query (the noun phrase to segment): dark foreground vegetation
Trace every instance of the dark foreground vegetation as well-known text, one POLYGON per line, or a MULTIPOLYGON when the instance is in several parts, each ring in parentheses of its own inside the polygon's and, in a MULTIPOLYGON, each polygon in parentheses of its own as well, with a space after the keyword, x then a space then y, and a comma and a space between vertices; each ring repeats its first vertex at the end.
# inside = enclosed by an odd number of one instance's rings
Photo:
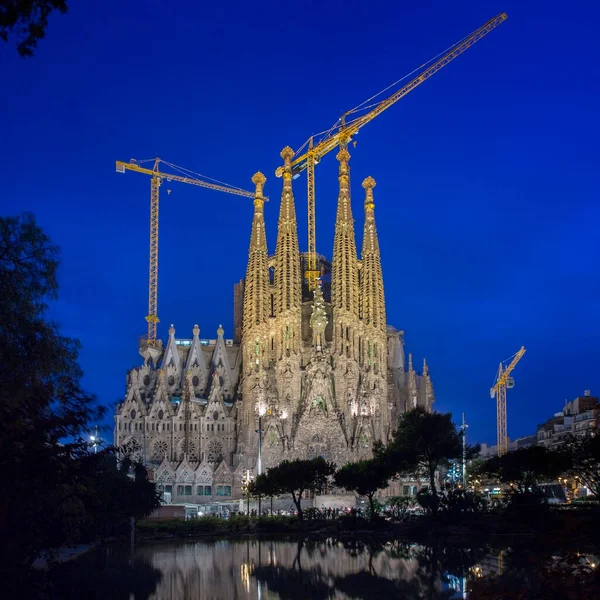
POLYGON ((58 250, 36 224, 31 214, 14 218, 0 218, 0 474, 0 578, 6 597, 23 597, 25 586, 36 577, 31 568, 37 558, 62 546, 95 541, 121 533, 130 520, 147 514, 159 503, 154 484, 148 481, 144 467, 124 460, 119 465, 111 448, 95 452, 90 443, 91 423, 98 422, 104 412, 93 397, 80 387, 81 371, 77 362, 79 346, 77 341, 61 335, 56 324, 48 319, 46 301, 57 297, 58 250))

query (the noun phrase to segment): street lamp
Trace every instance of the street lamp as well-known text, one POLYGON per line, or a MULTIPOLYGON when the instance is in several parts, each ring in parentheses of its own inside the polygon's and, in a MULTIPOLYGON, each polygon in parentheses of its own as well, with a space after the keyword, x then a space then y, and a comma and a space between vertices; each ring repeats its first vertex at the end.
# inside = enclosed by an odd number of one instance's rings
POLYGON ((462 413, 462 423, 461 427, 462 435, 462 485, 466 490, 466 431, 468 427, 465 421, 465 415, 466 414, 462 413))
POLYGON ((262 432, 263 434, 262 425, 262 416, 265 414, 266 410, 263 404, 261 403, 258 408, 258 430, 255 431, 258 433, 258 454, 257 471, 257 475, 262 475, 262 432))
MULTIPOLYGON (((257 472, 257 476, 262 475, 262 436, 263 432, 262 427, 262 417, 266 412, 264 404, 260 403, 258 409, 258 451, 257 472)), ((261 496, 259 493, 258 498, 258 516, 262 515, 261 514, 261 496)))
POLYGON ((94 453, 97 453, 98 439, 99 441, 98 434, 98 429, 96 425, 95 429, 95 433, 94 435, 90 435, 90 439, 92 443, 94 449, 94 453))

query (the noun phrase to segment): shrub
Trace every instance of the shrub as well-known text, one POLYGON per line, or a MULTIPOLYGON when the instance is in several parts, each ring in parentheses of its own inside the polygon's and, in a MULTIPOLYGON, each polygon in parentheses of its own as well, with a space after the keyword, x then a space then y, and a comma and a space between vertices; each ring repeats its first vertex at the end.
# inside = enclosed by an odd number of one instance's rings
POLYGON ((488 505, 486 498, 478 492, 466 491, 462 489, 454 489, 446 492, 440 496, 440 509, 444 514, 453 518, 457 518, 466 514, 481 514, 487 511, 488 505))
POLYGON ((416 502, 414 498, 409 496, 396 496, 388 499, 387 506, 387 511, 395 520, 404 520, 408 514, 410 510, 416 506, 416 502))
POLYGON ((431 493, 428 489, 422 489, 417 493, 416 498, 418 503, 427 513, 432 514, 436 514, 439 506, 440 500, 439 495, 431 493))
POLYGON ((375 497, 372 501, 372 503, 374 510, 372 515, 372 513, 370 504, 367 505, 365 512, 366 517, 371 520, 374 520, 377 516, 382 510, 383 506, 375 497))
POLYGON ((363 517, 359 516, 354 512, 348 514, 344 514, 340 516, 339 521, 342 529, 351 531, 368 528, 368 521, 363 517))
POLYGON ((257 532, 266 533, 279 533, 297 531, 301 526, 301 525, 296 517, 280 516, 274 516, 272 517, 259 517, 256 521, 257 532))
POLYGON ((526 520, 533 518, 539 518, 545 516, 549 510, 549 506, 543 494, 537 490, 520 493, 513 492, 505 502, 505 509, 507 513, 526 520))

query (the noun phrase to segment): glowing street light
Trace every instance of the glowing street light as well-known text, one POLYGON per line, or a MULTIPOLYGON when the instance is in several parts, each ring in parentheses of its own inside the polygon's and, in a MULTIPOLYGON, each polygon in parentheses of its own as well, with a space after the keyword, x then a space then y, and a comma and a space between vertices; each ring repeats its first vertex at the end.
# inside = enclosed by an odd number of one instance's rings
POLYGON ((94 435, 90 435, 90 440, 92 443, 94 449, 94 453, 97 453, 97 448, 99 441, 98 432, 98 428, 96 425, 95 429, 95 433, 94 435))

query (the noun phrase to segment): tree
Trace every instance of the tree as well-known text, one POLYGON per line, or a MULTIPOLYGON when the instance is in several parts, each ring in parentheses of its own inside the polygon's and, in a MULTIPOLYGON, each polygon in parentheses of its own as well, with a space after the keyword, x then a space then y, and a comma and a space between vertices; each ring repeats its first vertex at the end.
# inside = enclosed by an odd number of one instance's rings
POLYGON ((392 439, 385 450, 378 450, 382 455, 387 456, 386 461, 398 472, 406 472, 411 471, 416 474, 426 476, 430 484, 431 503, 432 511, 436 514, 439 501, 435 480, 435 472, 440 466, 449 465, 449 460, 459 458, 462 454, 462 442, 461 437, 452 421, 450 413, 444 414, 435 412, 430 413, 420 406, 403 414, 400 418, 397 430, 393 434, 392 439))
POLYGON ((39 41, 44 38, 50 14, 57 10, 63 14, 68 11, 67 0, 0 0, 0 39, 6 42, 13 33, 17 39, 17 51, 23 57, 31 57, 39 41))
POLYGON ((502 483, 511 485, 515 493, 524 494, 534 491, 538 483, 555 479, 569 467, 568 463, 563 454, 555 451, 549 450, 542 446, 531 446, 488 459, 481 467, 481 473, 493 477, 502 483))
POLYGON ((567 440, 562 450, 570 464, 570 473, 580 479, 596 497, 600 498, 600 435, 597 434, 580 437, 570 436, 567 440))
POLYGON ((375 519, 376 513, 374 501, 374 496, 377 491, 388 486, 389 474, 389 467, 380 460, 376 459, 366 459, 355 462, 346 464, 335 473, 334 477, 334 481, 336 485, 350 491, 355 491, 361 496, 365 496, 369 499, 371 521, 375 519))
POLYGON ((57 325, 45 319, 46 301, 57 297, 58 249, 36 224, 33 216, 26 214, 18 217, 0 218, 0 366, 0 509, 0 538, 4 540, 0 550, 0 570, 11 575, 22 574, 42 550, 70 543, 78 536, 85 509, 79 498, 74 468, 89 451, 89 445, 84 439, 89 423, 100 419, 103 411, 95 406, 95 399, 80 388, 81 371, 77 363, 78 342, 60 335, 57 325))
POLYGON ((303 520, 303 512, 301 506, 301 500, 305 491, 316 493, 320 491, 326 483, 328 477, 335 473, 335 464, 326 462, 321 456, 310 460, 297 459, 292 461, 285 460, 268 471, 268 476, 276 487, 283 493, 290 493, 298 512, 299 520, 303 520))
POLYGON ((255 480, 251 481, 249 485, 249 494, 256 497, 268 497, 271 501, 271 516, 273 513, 273 497, 280 494, 281 490, 277 482, 272 476, 268 476, 270 471, 257 476, 255 480))

